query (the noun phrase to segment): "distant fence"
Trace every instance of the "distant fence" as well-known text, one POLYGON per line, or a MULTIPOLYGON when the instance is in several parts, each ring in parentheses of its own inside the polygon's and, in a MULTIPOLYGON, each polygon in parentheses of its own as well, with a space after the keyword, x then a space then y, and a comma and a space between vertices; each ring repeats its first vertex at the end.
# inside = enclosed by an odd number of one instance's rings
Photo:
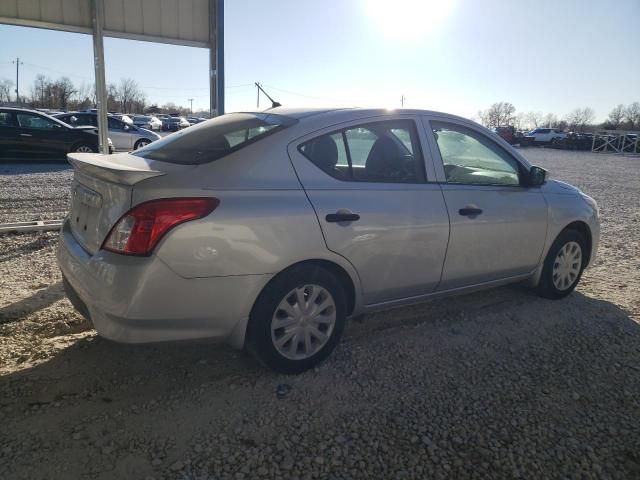
POLYGON ((612 130, 603 130, 594 132, 592 144, 592 152, 603 153, 636 154, 640 154, 640 132, 612 130))

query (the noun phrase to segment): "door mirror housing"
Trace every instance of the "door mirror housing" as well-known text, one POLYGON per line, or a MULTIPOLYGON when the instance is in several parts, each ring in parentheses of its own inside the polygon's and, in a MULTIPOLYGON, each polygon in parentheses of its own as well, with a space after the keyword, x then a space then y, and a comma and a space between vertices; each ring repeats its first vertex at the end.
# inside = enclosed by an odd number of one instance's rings
POLYGON ((537 166, 532 166, 529 171, 527 180, 528 186, 541 186, 546 182, 548 174, 547 170, 537 166))

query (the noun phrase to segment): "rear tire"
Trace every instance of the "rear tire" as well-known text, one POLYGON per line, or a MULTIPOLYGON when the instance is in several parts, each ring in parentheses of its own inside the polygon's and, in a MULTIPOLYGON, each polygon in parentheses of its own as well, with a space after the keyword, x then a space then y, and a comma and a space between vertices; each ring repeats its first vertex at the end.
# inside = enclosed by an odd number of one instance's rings
POLYGON ((247 349, 264 364, 277 372, 287 374, 297 374, 314 367, 325 359, 332 352, 342 336, 346 320, 346 296, 338 279, 322 267, 311 265, 299 265, 291 268, 275 277, 260 294, 251 312, 247 333, 247 349))
POLYGON ((76 145, 72 148, 72 152, 83 153, 96 153, 97 149, 93 146, 89 144, 85 143, 81 143, 76 145))
POLYGON ((141 139, 137 141, 134 146, 134 150, 136 150, 145 146, 151 143, 151 141, 147 139, 141 139))
POLYGON ((563 230, 558 236, 550 248, 544 262, 543 269, 537 289, 537 293, 544 298, 559 299, 568 295, 577 287, 586 264, 587 253, 587 243, 583 235, 574 230, 563 230))

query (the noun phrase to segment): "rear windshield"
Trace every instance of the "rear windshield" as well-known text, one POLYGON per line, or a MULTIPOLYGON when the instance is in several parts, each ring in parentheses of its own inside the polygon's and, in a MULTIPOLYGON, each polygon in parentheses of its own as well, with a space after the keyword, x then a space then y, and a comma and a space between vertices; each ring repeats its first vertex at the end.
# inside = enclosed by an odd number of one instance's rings
POLYGON ((178 164, 192 165, 211 162, 261 139, 295 122, 293 119, 269 113, 239 113, 226 115, 198 124, 154 142, 143 148, 137 150, 132 154, 149 159, 178 164))

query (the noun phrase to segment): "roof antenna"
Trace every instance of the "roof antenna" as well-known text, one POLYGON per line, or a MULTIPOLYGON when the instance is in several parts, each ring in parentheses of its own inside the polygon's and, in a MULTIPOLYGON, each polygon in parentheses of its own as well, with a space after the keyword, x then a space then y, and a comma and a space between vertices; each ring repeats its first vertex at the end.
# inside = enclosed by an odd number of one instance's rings
POLYGON ((279 102, 273 100, 266 92, 262 87, 260 83, 256 82, 255 83, 256 88, 257 86, 258 92, 258 100, 259 98, 259 93, 262 92, 272 103, 271 109, 272 108, 274 108, 282 106, 279 102))

